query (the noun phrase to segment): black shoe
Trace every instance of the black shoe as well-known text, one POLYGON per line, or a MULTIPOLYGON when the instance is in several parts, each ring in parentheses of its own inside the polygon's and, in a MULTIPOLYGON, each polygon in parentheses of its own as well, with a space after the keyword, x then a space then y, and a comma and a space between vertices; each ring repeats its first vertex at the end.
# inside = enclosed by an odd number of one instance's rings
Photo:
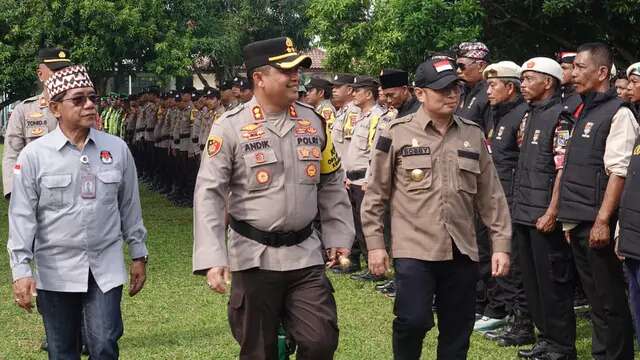
POLYGON ((48 344, 47 337, 45 336, 42 341, 40 348, 43 351, 48 352, 48 344))
POLYGON ((382 293, 385 294, 391 293, 395 293, 396 291, 395 285, 392 283, 390 286, 386 287, 379 291, 382 293))
POLYGON ((379 291, 381 291, 386 288, 393 284, 393 280, 388 280, 375 285, 375 289, 379 291))
POLYGON ((533 360, 574 360, 577 358, 576 355, 572 355, 560 353, 552 352, 546 352, 537 356, 533 357, 533 360))
POLYGON ((523 317, 520 312, 517 312, 513 317, 512 323, 510 327, 502 336, 497 339, 497 345, 502 347, 511 346, 519 346, 533 344, 535 343, 535 330, 532 321, 527 317, 523 317))
POLYGON ((384 276, 376 276, 372 274, 368 271, 368 270, 363 273, 359 274, 354 274, 349 277, 353 280, 362 281, 382 281, 386 279, 384 276))
POLYGON ((522 349, 518 350, 517 354, 519 358, 532 359, 536 356, 542 355, 542 354, 546 353, 549 345, 545 340, 540 340, 534 344, 532 348, 526 349, 522 349))
POLYGON ((336 274, 344 274, 344 275, 348 274, 352 274, 361 271, 361 267, 359 261, 356 263, 357 262, 352 262, 352 263, 349 267, 345 268, 339 267, 341 266, 336 266, 332 267, 331 271, 336 274))
POLYGON ((483 335, 484 338, 491 341, 496 341, 501 337, 503 336, 511 330, 513 326, 513 317, 508 315, 507 320, 507 324, 503 327, 493 330, 485 332, 483 335))

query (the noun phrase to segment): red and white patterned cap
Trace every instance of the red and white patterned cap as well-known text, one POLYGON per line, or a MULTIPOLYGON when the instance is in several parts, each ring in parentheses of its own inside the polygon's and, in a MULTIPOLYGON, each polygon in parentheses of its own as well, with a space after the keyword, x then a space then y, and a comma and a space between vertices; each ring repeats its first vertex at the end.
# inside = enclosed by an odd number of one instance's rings
POLYGON ((465 57, 480 60, 484 60, 488 57, 489 53, 489 49, 484 43, 480 42, 464 42, 459 44, 457 49, 457 53, 458 57, 465 57))
POLYGON ((73 65, 55 72, 45 83, 45 85, 48 91, 50 98, 52 98, 59 94, 71 89, 89 87, 93 88, 94 86, 85 67, 82 65, 73 65))

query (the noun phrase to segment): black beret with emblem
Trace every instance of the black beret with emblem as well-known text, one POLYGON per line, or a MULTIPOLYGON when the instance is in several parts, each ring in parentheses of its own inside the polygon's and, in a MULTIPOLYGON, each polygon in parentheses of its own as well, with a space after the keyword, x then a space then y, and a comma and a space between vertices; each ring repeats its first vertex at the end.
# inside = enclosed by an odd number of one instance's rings
POLYGON ((409 82, 408 72, 402 70, 394 69, 383 69, 379 77, 380 83, 382 88, 385 89, 397 87, 408 86, 409 82))
POLYGON ((180 91, 183 94, 192 94, 196 92, 196 91, 195 87, 191 86, 183 86, 180 91))
POLYGON ((74 64, 70 61, 70 54, 68 50, 59 48, 44 48, 39 50, 38 55, 39 61, 50 69, 56 71, 74 64))
POLYGON ((353 84, 355 79, 355 75, 349 74, 336 74, 332 79, 331 83, 335 86, 347 85, 351 85, 353 84))
POLYGON ((235 77, 233 81, 233 87, 237 87, 241 89, 242 90, 247 90, 251 89, 251 86, 248 79, 244 77, 235 77))
POLYGON ((380 85, 376 79, 372 77, 368 76, 356 76, 352 85, 355 88, 373 88, 377 89, 380 85))
POLYGON ((223 80, 220 84, 220 90, 223 91, 230 90, 233 86, 233 80, 223 80))
POLYGON ((217 89, 210 87, 205 87, 203 91, 203 96, 207 98, 220 98, 220 91, 217 89))
POLYGON ((331 82, 327 80, 317 77, 312 77, 306 87, 308 90, 313 89, 320 89, 325 91, 326 92, 331 92, 332 86, 331 82))
POLYGON ((306 68, 310 68, 312 61, 310 57, 297 52, 291 39, 287 37, 276 38, 253 42, 245 46, 243 50, 243 56, 247 70, 249 71, 261 66, 269 65, 279 69, 291 69, 300 66, 306 68))

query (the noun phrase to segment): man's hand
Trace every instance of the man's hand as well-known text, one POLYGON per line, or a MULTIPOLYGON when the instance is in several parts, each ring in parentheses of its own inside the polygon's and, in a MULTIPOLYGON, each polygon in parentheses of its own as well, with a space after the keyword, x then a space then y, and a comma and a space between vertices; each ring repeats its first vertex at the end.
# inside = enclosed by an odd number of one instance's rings
POLYGON ((375 249, 369 251, 368 256, 369 271, 376 276, 383 276, 390 267, 390 260, 388 255, 386 249, 375 249))
POLYGON ((231 282, 230 277, 230 273, 228 267, 214 267, 209 269, 207 273, 207 283, 210 289, 217 292, 222 294, 226 292, 228 286, 231 282))
POLYGON ((505 276, 509 273, 510 265, 510 258, 508 253, 502 252, 495 252, 492 256, 492 277, 501 277, 505 276))
POLYGON ((362 191, 365 192, 366 192, 367 186, 368 183, 366 182, 364 182, 361 187, 362 191))
POLYGON ((345 178, 345 187, 346 189, 350 189, 351 183, 352 183, 351 180, 350 180, 347 178, 345 178))
POLYGON ((604 247, 608 245, 610 241, 610 229, 609 222, 596 219, 591 229, 589 237, 589 246, 592 248, 600 248, 604 247))
POLYGON ((133 260, 130 266, 129 296, 133 297, 142 289, 146 280, 146 265, 144 261, 138 260, 133 260))
POLYGON ((31 313, 34 306, 32 302, 32 297, 37 296, 36 289, 36 285, 35 280, 31 277, 26 277, 15 281, 13 284, 13 288, 14 300, 18 306, 24 309, 28 312, 31 313))
POLYGON ((330 248, 326 250, 328 259, 328 262, 327 262, 325 267, 330 268, 336 265, 336 264, 340 265, 340 258, 348 258, 351 252, 351 250, 347 248, 330 248))
POLYGON ((556 225, 556 216, 557 215, 546 212, 544 215, 537 219, 536 224, 536 226, 537 230, 543 233, 548 233, 554 230, 554 229, 556 225))

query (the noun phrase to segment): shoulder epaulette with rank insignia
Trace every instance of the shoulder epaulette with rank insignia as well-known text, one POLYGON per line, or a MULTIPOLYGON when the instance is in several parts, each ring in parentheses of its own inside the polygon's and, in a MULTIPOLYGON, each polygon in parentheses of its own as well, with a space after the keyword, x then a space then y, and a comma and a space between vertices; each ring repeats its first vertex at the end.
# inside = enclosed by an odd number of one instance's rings
POLYGON ((391 128, 396 125, 402 123, 406 123, 411 121, 412 119, 413 121, 414 114, 410 114, 408 115, 400 118, 396 118, 391 121, 389 125, 389 128, 391 128))
POLYGON ((240 104, 238 105, 232 109, 228 110, 222 115, 226 114, 227 115, 226 117, 230 116, 235 115, 241 111, 243 108, 244 110, 244 104, 240 104))
POLYGON ((468 125, 472 125, 478 127, 480 127, 480 125, 475 122, 472 121, 461 117, 456 115, 453 115, 462 121, 464 123, 468 125))
POLYGON ((36 101, 39 99, 39 95, 34 95, 36 96, 33 96, 23 100, 22 103, 28 103, 36 101))

